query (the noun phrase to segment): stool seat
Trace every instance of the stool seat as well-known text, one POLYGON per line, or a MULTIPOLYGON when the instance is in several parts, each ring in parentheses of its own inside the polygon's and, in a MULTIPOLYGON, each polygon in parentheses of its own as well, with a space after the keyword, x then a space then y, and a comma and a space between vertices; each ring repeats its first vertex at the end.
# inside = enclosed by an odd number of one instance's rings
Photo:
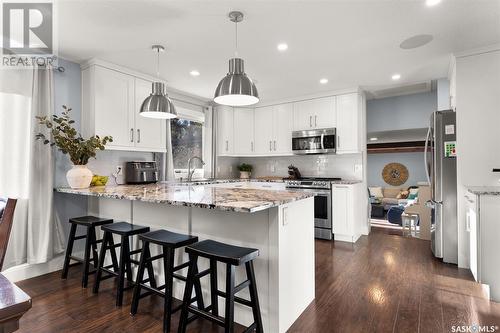
POLYGON ((164 246, 176 248, 181 247, 192 244, 198 241, 198 237, 182 234, 176 233, 161 229, 162 230, 158 230, 142 234, 138 237, 142 240, 156 244, 164 246))
POLYGON ((94 217, 96 216, 81 216, 83 217, 70 218, 68 222, 73 223, 80 225, 93 227, 94 226, 98 226, 113 223, 113 219, 94 217))
POLYGON ((226 263, 233 265, 238 266, 254 259, 259 255, 259 249, 240 247, 222 243, 212 240, 205 240, 195 244, 187 246, 185 250, 188 253, 226 263))
POLYGON ((108 231, 112 233, 121 235, 126 236, 130 236, 145 233, 150 231, 150 228, 145 226, 135 225, 125 222, 115 222, 115 223, 107 225, 102 226, 101 229, 104 231, 108 231))

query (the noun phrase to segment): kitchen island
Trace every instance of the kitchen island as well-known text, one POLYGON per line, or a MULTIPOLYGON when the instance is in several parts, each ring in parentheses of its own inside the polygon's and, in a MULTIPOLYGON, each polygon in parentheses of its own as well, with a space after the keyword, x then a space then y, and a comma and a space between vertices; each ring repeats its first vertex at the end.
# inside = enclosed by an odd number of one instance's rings
MULTIPOLYGON (((135 224, 149 226, 153 229, 164 229, 198 236, 200 240, 212 239, 234 245, 258 248, 261 255, 254 262, 260 304, 265 332, 285 332, 314 299, 314 200, 311 193, 286 190, 283 183, 249 182, 219 182, 198 184, 161 183, 143 185, 123 185, 111 187, 95 187, 79 190, 58 187, 57 192, 88 196, 88 214, 125 221, 135 224)), ((251 310, 243 305, 235 304, 235 321, 247 326, 253 322, 251 310)), ((174 296, 181 300, 185 283, 174 281, 174 296)), ((209 278, 201 280, 205 299, 209 300, 209 278)), ((236 283, 243 281, 245 274, 244 266, 236 270, 236 283)), ((176 264, 186 261, 188 257, 181 251, 177 251, 176 264)), ((224 288, 225 270, 219 269, 219 288, 224 288)), ((200 259, 200 269, 208 268, 208 263, 200 259)), ((244 290, 238 295, 248 299, 248 291, 244 290)), ((158 261, 154 271, 161 272, 158 261)), ((153 255, 158 254, 158 249, 152 248, 153 255)), ((219 298, 219 307, 223 306, 223 299, 219 298)), ((140 247, 136 239, 133 247, 140 247)))

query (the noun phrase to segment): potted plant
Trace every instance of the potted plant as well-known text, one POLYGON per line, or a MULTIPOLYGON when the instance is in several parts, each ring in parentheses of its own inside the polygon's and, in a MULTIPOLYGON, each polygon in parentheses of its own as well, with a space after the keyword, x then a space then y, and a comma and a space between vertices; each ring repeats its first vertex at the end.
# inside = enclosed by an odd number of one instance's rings
POLYGON ((47 138, 45 134, 41 133, 36 135, 36 140, 43 140, 43 144, 50 144, 50 146, 55 146, 64 154, 68 154, 73 165, 72 169, 67 172, 66 177, 70 187, 76 189, 88 188, 92 180, 93 174, 86 166, 90 158, 95 158, 97 149, 104 150, 105 146, 108 142, 112 142, 112 136, 106 136, 102 138, 96 135, 85 140, 76 130, 73 126, 74 122, 70 117, 70 113, 72 109, 63 105, 63 109, 62 116, 53 115, 51 121, 45 117, 35 116, 40 124, 45 126, 50 130, 51 138, 47 138))
POLYGON ((240 172, 240 179, 249 179, 251 174, 252 169, 253 169, 252 165, 244 163, 243 163, 237 167, 240 172))

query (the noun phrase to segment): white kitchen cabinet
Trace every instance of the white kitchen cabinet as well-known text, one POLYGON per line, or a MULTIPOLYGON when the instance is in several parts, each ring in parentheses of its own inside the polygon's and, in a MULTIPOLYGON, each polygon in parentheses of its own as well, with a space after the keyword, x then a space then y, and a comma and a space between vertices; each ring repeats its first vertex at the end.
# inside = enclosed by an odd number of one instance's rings
POLYGON ((363 200, 363 194, 366 198, 366 187, 361 183, 346 185, 332 185, 332 230, 335 241, 342 241, 354 243, 358 240, 364 227, 369 221, 365 209, 364 213, 362 204, 363 200))
POLYGON ((292 155, 292 142, 293 120, 293 104, 288 103, 274 106, 273 113, 273 149, 275 154, 282 155, 292 155))
POLYGON ((330 96, 328 97, 318 98, 296 102, 293 107, 293 112, 294 116, 293 125, 293 130, 300 130, 319 129, 336 127, 336 109, 335 96, 330 96))
POLYGON ((270 155, 274 153, 273 147, 273 140, 275 140, 274 133, 274 129, 275 125, 274 120, 274 106, 268 106, 266 107, 262 107, 256 108, 254 112, 255 144, 255 153, 258 155, 270 155))
POLYGON ((252 155, 255 149, 254 140, 254 110, 249 108, 234 108, 234 154, 238 156, 245 156, 252 155))
POLYGON ((293 121, 293 104, 288 103, 279 105, 256 108, 254 115, 254 125, 255 131, 254 135, 255 139, 255 155, 292 155, 291 140, 293 121))
POLYGON ((222 106, 218 106, 216 110, 217 114, 218 127, 217 130, 218 134, 217 138, 218 144, 218 156, 229 156, 233 155, 234 149, 234 111, 232 107, 222 106))
POLYGON ((166 122, 162 120, 142 118, 139 113, 140 105, 145 97, 149 95, 151 88, 151 81, 144 80, 116 70, 97 65, 92 65, 82 70, 82 134, 86 137, 94 135, 104 136, 108 135, 113 137, 113 142, 106 145, 106 149, 117 150, 166 152, 166 122))
POLYGON ((500 302, 500 266, 498 263, 498 253, 500 253, 500 244, 499 240, 500 230, 500 225, 497 218, 500 214, 500 195, 498 195, 498 189, 493 187, 479 188, 477 194, 467 192, 465 196, 466 216, 466 229, 469 234, 469 263, 471 271, 476 281, 489 286, 490 299, 496 302, 500 302))
POLYGON ((152 87, 152 82, 138 78, 135 78, 135 107, 134 111, 135 117, 135 134, 134 139, 135 143, 135 147, 150 151, 162 151, 166 149, 166 120, 153 119, 144 117, 139 114, 139 111, 144 100, 150 95, 152 87))
POLYGON ((359 124, 361 117, 361 109, 359 101, 359 96, 356 92, 351 94, 348 94, 336 96, 336 109, 337 125, 336 129, 337 139, 337 144, 336 153, 338 154, 357 153, 361 151, 360 142, 360 128, 359 124))

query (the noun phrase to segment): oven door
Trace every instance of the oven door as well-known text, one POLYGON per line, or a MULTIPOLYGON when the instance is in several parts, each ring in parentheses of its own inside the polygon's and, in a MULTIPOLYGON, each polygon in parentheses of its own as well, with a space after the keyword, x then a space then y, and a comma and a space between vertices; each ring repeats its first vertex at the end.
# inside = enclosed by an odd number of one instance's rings
POLYGON ((294 154, 322 154, 335 153, 336 149, 336 128, 330 129, 316 130, 302 131, 294 131, 292 134, 292 150, 294 154))
POLYGON ((315 194, 314 201, 314 214, 315 238, 326 239, 332 240, 332 203, 331 190, 315 189, 300 189, 302 190, 313 193, 315 194))

